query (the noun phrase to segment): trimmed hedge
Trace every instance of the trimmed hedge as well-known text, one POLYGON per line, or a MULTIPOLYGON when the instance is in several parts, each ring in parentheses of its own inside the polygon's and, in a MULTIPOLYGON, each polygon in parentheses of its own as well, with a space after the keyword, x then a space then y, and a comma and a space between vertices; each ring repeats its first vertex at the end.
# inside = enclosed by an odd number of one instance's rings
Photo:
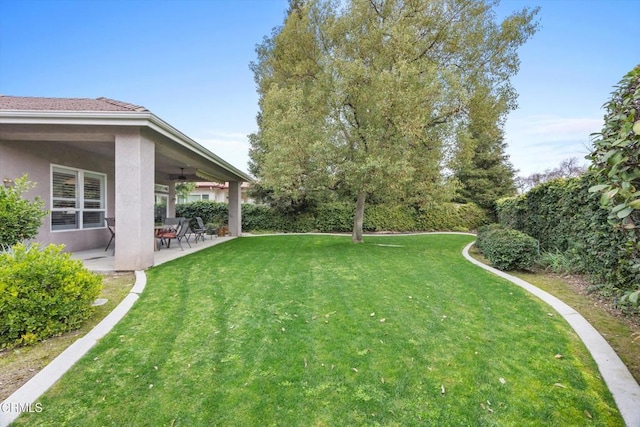
MULTIPOLYGON (((474 230, 488 222, 486 215, 482 209, 473 204, 461 204, 447 203, 439 205, 433 205, 423 209, 417 209, 405 206, 371 205, 365 207, 365 214, 363 226, 364 231, 372 232, 441 231, 465 231, 474 230)), ((352 232, 354 217, 354 205, 342 203, 327 203, 307 212, 297 215, 286 213, 264 205, 242 204, 242 229, 246 231, 297 232, 352 232)), ((176 216, 189 217, 201 216, 205 224, 228 221, 228 211, 226 203, 206 201, 198 201, 176 206, 176 216)))
POLYGON ((564 253, 580 272, 588 275, 592 278, 593 286, 603 296, 617 298, 626 291, 631 290, 634 283, 640 283, 640 271, 634 271, 632 266, 639 261, 634 258, 634 252, 626 236, 607 221, 608 211, 600 205, 600 194, 589 193, 589 188, 597 183, 589 173, 579 178, 553 180, 535 187, 526 194, 518 197, 499 200, 496 205, 498 218, 500 223, 517 229, 539 240, 541 249, 545 251, 558 251, 564 253))
POLYGON ((465 204, 449 203, 433 204, 425 208, 418 210, 416 220, 416 230, 425 231, 463 231, 477 230, 479 227, 489 223, 489 219, 483 209, 472 203, 465 204))
POLYGON ((202 200, 190 203, 176 205, 176 216, 178 217, 193 218, 198 216, 201 217, 205 225, 211 223, 220 223, 218 222, 226 223, 228 220, 228 207, 226 203, 202 200))
POLYGON ((18 244, 9 249, 0 253, 0 348, 10 348, 20 345, 27 345, 78 328, 81 324, 92 312, 92 304, 99 295, 102 285, 102 278, 84 268, 81 261, 71 259, 69 254, 61 253, 63 246, 49 245, 43 249, 37 244, 29 246, 18 244))
MULTIPOLYGON (((372 205, 365 208, 365 215, 363 225, 363 231, 377 232, 390 231, 394 232, 413 231, 417 229, 415 210, 408 207, 400 206, 372 205)), ((353 225, 353 220, 351 220, 349 230, 352 231, 353 225)), ((351 210, 355 209, 351 206, 351 210)))
MULTIPOLYGON (((314 225, 315 231, 328 233, 335 232, 348 232, 352 230, 355 212, 353 206, 339 203, 327 203, 329 204, 324 204, 315 209, 314 216, 315 220, 314 225)), ((365 219, 367 214, 367 210, 365 207, 365 219)), ((367 225, 371 226, 368 222, 367 225)))
POLYGON ((494 267, 504 271, 509 270, 528 270, 532 268, 538 255, 538 243, 534 238, 519 231, 499 225, 495 226, 481 227, 478 231, 477 245, 494 267))

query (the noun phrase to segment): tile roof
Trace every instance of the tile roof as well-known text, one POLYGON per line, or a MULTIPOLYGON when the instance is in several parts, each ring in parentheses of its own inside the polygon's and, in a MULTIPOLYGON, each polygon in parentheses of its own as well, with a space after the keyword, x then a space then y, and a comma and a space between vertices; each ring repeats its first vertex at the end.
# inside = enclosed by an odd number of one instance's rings
POLYGON ((0 110, 26 110, 31 111, 35 110, 42 111, 88 111, 131 112, 150 112, 146 108, 136 105, 120 101, 102 97, 96 99, 84 98, 57 98, 35 97, 4 96, 0 94, 0 110))

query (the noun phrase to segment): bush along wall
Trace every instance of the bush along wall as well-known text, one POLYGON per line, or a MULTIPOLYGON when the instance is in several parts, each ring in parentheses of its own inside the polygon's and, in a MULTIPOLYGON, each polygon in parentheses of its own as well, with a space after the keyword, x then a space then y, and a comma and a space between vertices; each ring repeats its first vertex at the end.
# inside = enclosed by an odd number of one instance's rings
MULTIPOLYGON (((524 195, 513 198, 499 200, 496 205, 499 223, 523 232, 539 240, 541 249, 545 251, 560 251, 570 258, 580 272, 587 274, 593 283, 592 288, 615 303, 619 297, 631 288, 632 284, 640 282, 640 272, 633 270, 634 257, 630 242, 626 241, 624 233, 616 232, 613 225, 608 222, 608 210, 600 206, 600 195, 588 191, 596 183, 592 175, 586 174, 579 178, 554 180, 537 186, 524 195)), ((629 306, 621 307, 630 313, 638 314, 637 310, 629 306)))
POLYGON ((463 232, 467 231, 476 230, 481 226, 488 224, 490 222, 485 211, 477 205, 473 203, 464 204, 448 203, 434 204, 418 209, 416 219, 416 229, 422 231, 459 231, 463 232))
POLYGON ((214 223, 217 225, 223 225, 227 223, 228 219, 228 205, 225 203, 209 201, 204 200, 185 204, 176 205, 176 216, 188 218, 201 217, 205 224, 214 223))
MULTIPOLYGON (((365 208, 364 230, 371 232, 444 231, 466 231, 475 230, 489 221, 482 209, 473 204, 462 204, 446 203, 422 208, 394 205, 370 205, 365 208)), ((299 214, 286 213, 265 205, 242 204, 242 230, 249 232, 341 232, 348 233, 352 231, 354 216, 354 208, 353 204, 337 203, 328 203, 319 206, 312 210, 299 214)), ((228 209, 226 203, 199 201, 176 206, 176 216, 192 218, 199 215, 205 223, 227 222, 228 218, 228 209)))
POLYGON ((61 253, 62 246, 50 245, 44 248, 37 244, 26 246, 20 243, 0 253, 0 349, 30 344, 78 328, 81 324, 92 312, 92 302, 98 297, 102 284, 102 278, 84 268, 81 261, 71 259, 69 254, 61 253))
POLYGON ((528 270, 532 268, 538 255, 538 243, 534 238, 519 231, 500 225, 492 225, 481 227, 478 231, 477 245, 494 267, 501 270, 528 270))

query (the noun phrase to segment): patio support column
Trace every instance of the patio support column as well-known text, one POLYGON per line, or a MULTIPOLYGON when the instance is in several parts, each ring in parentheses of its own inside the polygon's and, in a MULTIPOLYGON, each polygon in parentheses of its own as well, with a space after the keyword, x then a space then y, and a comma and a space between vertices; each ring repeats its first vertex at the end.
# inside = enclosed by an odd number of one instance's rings
POLYGON ((141 270, 152 266, 154 262, 154 243, 153 239, 154 225, 153 211, 154 205, 155 146, 153 142, 141 135, 139 129, 131 133, 115 135, 115 208, 116 228, 115 251, 115 270, 122 271, 141 270))
POLYGON ((176 182, 171 182, 168 186, 169 190, 168 203, 168 207, 167 216, 171 218, 175 218, 176 216, 176 193, 175 188, 176 182))
POLYGON ((229 200, 228 204, 229 220, 229 232, 231 236, 240 236, 242 231, 241 227, 242 223, 241 216, 241 181, 229 181, 229 200))

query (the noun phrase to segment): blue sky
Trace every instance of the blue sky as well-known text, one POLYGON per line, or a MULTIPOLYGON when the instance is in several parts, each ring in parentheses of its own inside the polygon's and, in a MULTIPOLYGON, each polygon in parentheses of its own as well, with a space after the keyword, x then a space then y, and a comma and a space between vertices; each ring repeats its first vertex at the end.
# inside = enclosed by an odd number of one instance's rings
MULTIPOLYGON (((257 96, 249 62, 256 59, 255 46, 276 26, 282 23, 288 3, 284 0, 0 0, 0 94, 22 96, 112 98, 144 106, 161 118, 242 170, 247 170, 248 134, 256 130, 257 96)), ((497 15, 502 16, 526 6, 541 6, 539 31, 521 50, 521 71, 512 81, 519 94, 519 109, 511 113, 505 127, 509 154, 514 165, 524 175, 554 167, 567 157, 583 157, 588 152, 589 134, 601 130, 604 112, 601 107, 608 99, 614 85, 640 61, 637 32, 638 6, 636 0, 503 0, 497 15)))

